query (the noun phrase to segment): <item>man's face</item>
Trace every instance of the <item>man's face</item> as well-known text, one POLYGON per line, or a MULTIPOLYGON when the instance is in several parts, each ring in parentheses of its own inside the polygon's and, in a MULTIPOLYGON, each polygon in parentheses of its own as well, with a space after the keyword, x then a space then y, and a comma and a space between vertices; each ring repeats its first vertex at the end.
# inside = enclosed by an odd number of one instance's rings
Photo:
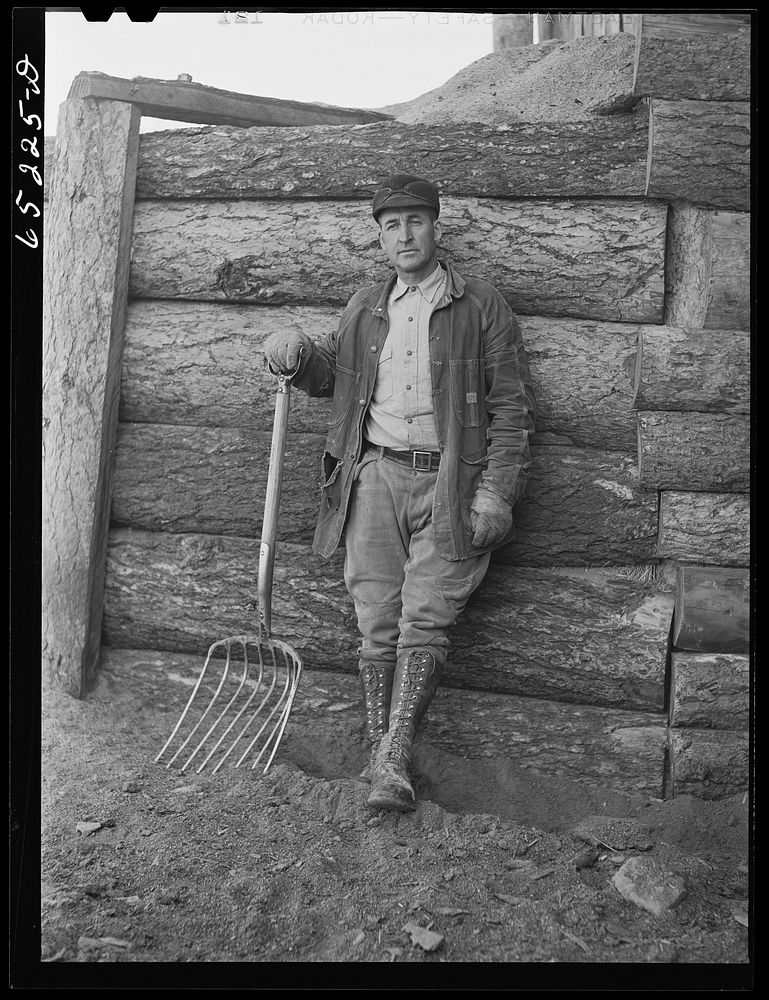
POLYGON ((385 210, 379 217, 380 232, 379 237, 381 245, 399 276, 408 283, 418 283, 431 274, 437 265, 437 243, 441 234, 441 225, 430 209, 414 207, 406 207, 402 209, 385 210))

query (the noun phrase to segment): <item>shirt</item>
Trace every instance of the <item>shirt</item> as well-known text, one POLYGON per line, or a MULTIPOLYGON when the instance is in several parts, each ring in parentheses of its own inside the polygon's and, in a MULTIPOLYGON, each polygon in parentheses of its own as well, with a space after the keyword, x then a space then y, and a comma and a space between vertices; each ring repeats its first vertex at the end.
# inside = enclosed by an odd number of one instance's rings
POLYGON ((437 264, 435 271, 417 285, 408 285, 399 276, 388 301, 389 330, 380 355, 372 398, 366 418, 365 437, 373 444, 400 450, 438 450, 438 442, 433 413, 433 388, 430 367, 429 332, 430 317, 436 304, 440 301, 446 284, 446 272, 437 264))

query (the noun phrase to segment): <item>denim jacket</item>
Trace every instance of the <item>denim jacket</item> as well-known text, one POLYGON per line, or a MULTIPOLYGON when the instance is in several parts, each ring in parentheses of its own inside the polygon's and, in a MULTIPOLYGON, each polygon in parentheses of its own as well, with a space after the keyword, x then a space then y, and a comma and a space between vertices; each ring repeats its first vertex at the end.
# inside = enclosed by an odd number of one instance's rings
MULTIPOLYGON (((498 291, 487 281, 473 277, 462 278, 449 262, 441 260, 448 276, 445 292, 430 317, 429 342, 436 429, 441 456, 432 511, 436 548, 443 558, 454 561, 489 550, 473 547, 469 505, 482 479, 513 506, 524 492, 531 462, 529 440, 534 428, 534 400, 528 364, 517 320, 498 291)), ((329 558, 341 541, 358 463, 362 457, 364 417, 372 396, 379 356, 388 331, 387 301, 396 278, 394 274, 386 282, 366 287, 353 295, 343 313, 338 329, 316 346, 292 383, 312 396, 334 396, 323 460, 320 511, 312 549, 321 557, 329 558)), ((494 549, 512 540, 513 531, 490 547, 494 549)))

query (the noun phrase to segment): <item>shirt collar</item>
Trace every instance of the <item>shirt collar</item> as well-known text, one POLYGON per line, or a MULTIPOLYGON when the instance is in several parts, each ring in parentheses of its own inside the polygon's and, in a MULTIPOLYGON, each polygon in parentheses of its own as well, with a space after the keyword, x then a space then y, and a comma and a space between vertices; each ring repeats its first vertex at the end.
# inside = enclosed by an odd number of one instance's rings
POLYGON ((391 302, 396 300, 412 288, 416 287, 429 302, 433 301, 445 278, 445 271, 438 262, 434 271, 426 278, 416 286, 405 283, 399 276, 390 296, 391 302))

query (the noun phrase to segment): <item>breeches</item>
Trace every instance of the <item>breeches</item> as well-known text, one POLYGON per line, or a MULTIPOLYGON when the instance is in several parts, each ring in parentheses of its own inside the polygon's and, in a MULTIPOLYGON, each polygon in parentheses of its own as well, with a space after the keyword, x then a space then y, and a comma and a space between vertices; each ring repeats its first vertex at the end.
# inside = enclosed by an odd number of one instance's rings
POLYGON ((448 631, 486 574, 490 557, 487 553, 459 561, 447 561, 438 554, 433 537, 432 508, 437 472, 419 472, 370 450, 359 465, 346 529, 345 583, 354 601, 362 643, 358 652, 362 660, 394 662, 401 651, 417 647, 429 649, 441 662, 445 661, 450 644, 448 631))

